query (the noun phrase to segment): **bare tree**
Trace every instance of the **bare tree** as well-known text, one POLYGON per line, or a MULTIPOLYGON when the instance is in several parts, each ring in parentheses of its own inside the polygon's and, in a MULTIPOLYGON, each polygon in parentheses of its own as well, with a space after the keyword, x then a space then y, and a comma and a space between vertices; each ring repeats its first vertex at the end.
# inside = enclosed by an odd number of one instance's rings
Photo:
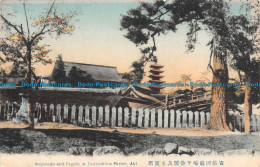
MULTIPOLYGON (((44 37, 56 35, 58 37, 64 34, 71 34, 74 30, 74 26, 71 24, 72 18, 78 14, 75 12, 70 12, 66 14, 57 12, 57 7, 54 0, 50 5, 49 9, 41 14, 37 17, 30 19, 27 7, 27 3, 25 1, 20 5, 23 5, 23 10, 25 18, 25 23, 17 23, 11 22, 11 18, 8 18, 8 15, 3 12, 1 15, 1 19, 3 20, 5 27, 5 35, 1 40, 0 46, 0 50, 3 54, 0 58, 1 63, 11 62, 18 66, 26 66, 27 72, 25 78, 27 83, 32 83, 32 74, 37 81, 37 77, 31 64, 38 62, 42 62, 43 64, 52 63, 52 59, 48 59, 48 54, 51 50, 46 48, 49 46, 45 44, 40 45, 40 43, 44 37)), ((30 106, 29 113, 29 127, 34 127, 33 116, 32 110, 30 106)), ((32 91, 30 87, 29 89, 26 90, 30 96, 32 91)), ((29 100, 30 103, 30 97, 29 100)))

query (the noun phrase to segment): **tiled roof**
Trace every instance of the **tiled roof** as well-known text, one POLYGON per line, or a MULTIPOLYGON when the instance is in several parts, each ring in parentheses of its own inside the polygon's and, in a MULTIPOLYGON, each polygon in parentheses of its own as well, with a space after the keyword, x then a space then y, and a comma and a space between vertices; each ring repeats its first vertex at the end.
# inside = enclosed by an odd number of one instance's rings
MULTIPOLYGON (((97 81, 101 81, 116 82, 122 82, 122 79, 117 72, 117 71, 116 67, 99 65, 88 64, 69 62, 64 62, 65 67, 66 75, 68 75, 70 71, 73 66, 77 66, 75 67, 83 71, 85 71, 89 74, 92 75, 93 79, 97 81)), ((56 68, 56 63, 55 66, 56 68)))

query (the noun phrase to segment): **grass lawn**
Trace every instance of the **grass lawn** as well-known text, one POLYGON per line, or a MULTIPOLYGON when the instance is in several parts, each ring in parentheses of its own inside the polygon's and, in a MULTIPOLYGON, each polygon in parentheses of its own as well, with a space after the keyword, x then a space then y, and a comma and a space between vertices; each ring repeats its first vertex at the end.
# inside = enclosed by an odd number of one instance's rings
POLYGON ((36 153, 54 151, 63 152, 67 153, 69 148, 73 147, 100 146, 116 146, 123 150, 126 155, 133 154, 138 154, 150 148, 162 147, 168 142, 179 144, 177 145, 193 148, 208 148, 219 152, 227 150, 240 149, 253 149, 260 152, 260 145, 259 147, 260 139, 259 134, 255 134, 247 135, 243 134, 214 136, 181 136, 169 135, 147 134, 125 133, 114 131, 103 131, 83 129, 68 130, 66 129, 36 129, 33 131, 20 128, 0 128, 0 151, 3 153, 36 153))

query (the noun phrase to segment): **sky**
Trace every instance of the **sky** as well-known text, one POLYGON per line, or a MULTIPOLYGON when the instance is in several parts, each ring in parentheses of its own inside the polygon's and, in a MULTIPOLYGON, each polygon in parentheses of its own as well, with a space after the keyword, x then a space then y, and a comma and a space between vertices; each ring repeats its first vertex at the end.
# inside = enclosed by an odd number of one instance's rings
MULTIPOLYGON (((47 36, 42 42, 49 45, 52 52, 48 53, 51 59, 55 60, 58 54, 62 54, 64 61, 113 66, 117 67, 118 73, 130 72, 130 67, 132 62, 140 58, 141 54, 139 48, 123 36, 126 32, 120 30, 120 23, 121 15, 126 14, 129 9, 138 7, 139 2, 133 0, 129 1, 121 1, 117 0, 104 2, 91 0, 85 1, 81 0, 76 3, 62 1, 58 1, 57 6, 60 12, 76 11, 80 14, 76 17, 74 22, 75 30, 72 35, 62 35, 58 39, 47 36)), ((164 65, 164 80, 169 83, 179 81, 181 74, 191 74, 194 81, 199 80, 202 76, 202 72, 208 71, 208 78, 211 79, 211 72, 206 69, 209 61, 210 49, 206 44, 211 40, 211 35, 204 31, 199 32, 199 36, 195 51, 191 53, 187 53, 186 42, 187 24, 182 24, 177 27, 178 29, 176 33, 171 32, 166 35, 162 35, 156 38, 157 49, 156 54, 158 58, 158 63, 164 65)), ((7 15, 11 21, 18 24, 24 24, 24 16, 21 3, 9 3, 4 2, 3 11, 3 15, 10 13, 15 16, 7 15)), ((51 3, 38 3, 43 1, 32 2, 27 5, 28 15, 33 18, 46 11, 51 3)), ((47 65, 36 64, 36 75, 47 75, 51 73, 53 69, 54 64, 47 65)), ((239 11, 238 2, 232 2, 233 6, 232 11, 236 13, 239 11)), ((146 76, 143 82, 149 80, 146 76)), ((33 23, 33 20, 28 21, 33 23)))

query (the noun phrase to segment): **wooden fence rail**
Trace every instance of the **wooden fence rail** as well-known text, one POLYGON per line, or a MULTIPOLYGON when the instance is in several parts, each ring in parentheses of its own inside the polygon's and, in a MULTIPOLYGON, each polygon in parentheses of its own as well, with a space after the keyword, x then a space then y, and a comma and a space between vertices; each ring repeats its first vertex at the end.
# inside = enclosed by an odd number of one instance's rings
MULTIPOLYGON (((70 107, 67 105, 56 105, 52 104, 48 105, 44 103, 45 104, 36 103, 34 106, 35 110, 34 115, 35 121, 40 122, 50 122, 71 123, 79 126, 96 127, 106 126, 113 127, 132 127, 149 128, 147 127, 156 128, 185 128, 202 127, 208 122, 210 118, 210 112, 186 111, 175 110, 147 109, 126 108, 104 107, 94 107, 84 106, 80 105, 78 107, 74 105, 70 107)), ((0 120, 12 120, 12 117, 15 117, 19 109, 19 105, 15 102, 11 104, 8 100, 4 105, 0 105, 0 120)), ((243 115, 238 112, 233 112, 229 116, 234 127, 238 130, 242 132, 244 129, 244 119, 243 115)), ((260 131, 260 115, 251 115, 251 131, 260 131)))

